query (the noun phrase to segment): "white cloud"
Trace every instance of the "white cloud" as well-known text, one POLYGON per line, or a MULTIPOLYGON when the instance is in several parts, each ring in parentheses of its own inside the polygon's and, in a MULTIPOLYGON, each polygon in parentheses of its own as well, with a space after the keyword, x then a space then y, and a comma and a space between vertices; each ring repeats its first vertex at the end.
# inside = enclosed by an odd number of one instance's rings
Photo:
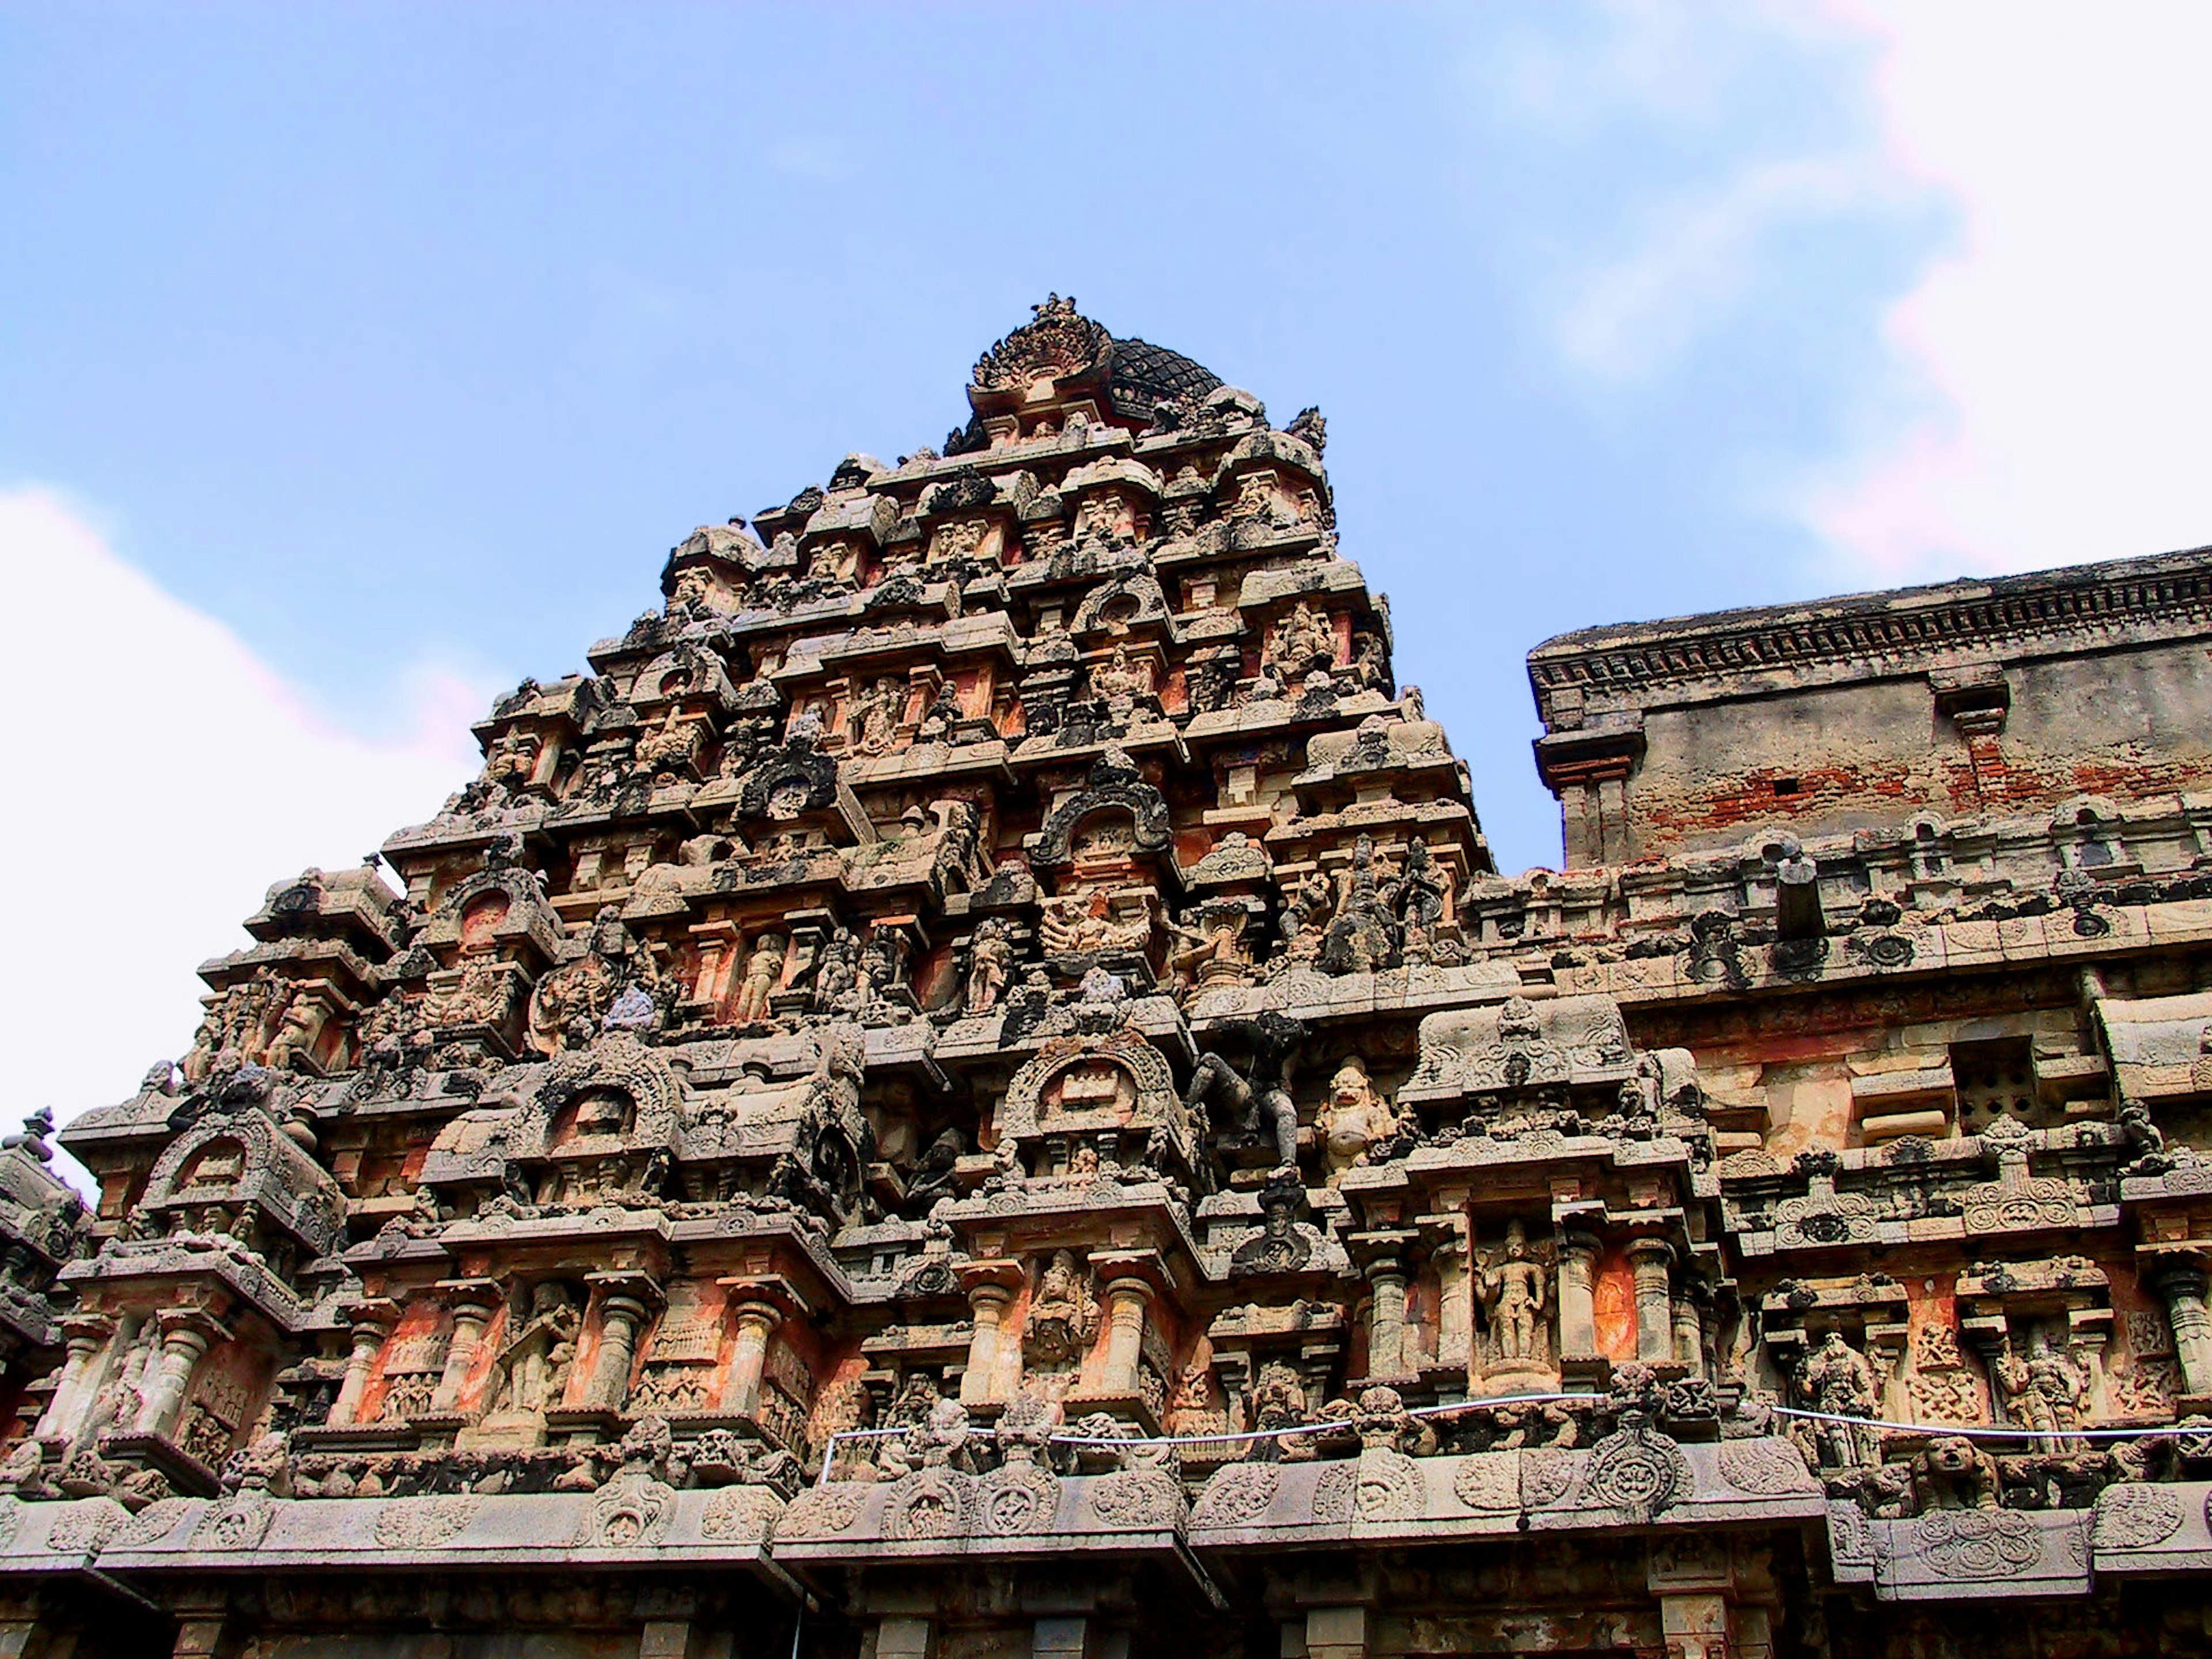
POLYGON ((1893 309, 1887 329, 1900 371, 1923 382, 1933 412, 1903 430, 1870 437, 1861 459, 1824 480, 1802 510, 1856 576, 1892 581, 1973 570, 2016 569, 2147 553, 2212 542, 2212 503, 2203 483, 2212 440, 2212 310, 2203 294, 2212 253, 2212 160, 2201 132, 2202 67, 2212 56, 2212 10, 2194 1, 2085 7, 2004 0, 1879 0, 1838 9, 1882 43, 1876 92, 1893 165, 1950 191, 1966 216, 1960 243, 1893 309))
POLYGON ((9 874, 9 944, 0 957, 0 1050, 8 1055, 8 1120, 50 1104, 63 1122, 87 1108, 127 1097, 152 1061, 182 1054, 198 1021, 197 963, 247 943, 239 926, 271 883, 310 866, 349 866, 400 824, 425 819, 476 763, 466 724, 485 707, 489 691, 446 671, 420 670, 407 678, 412 731, 392 741, 369 741, 337 728, 224 625, 171 596, 117 555, 86 514, 52 491, 0 489, 0 646, 18 687, 9 755, 16 785, 0 818, 0 862, 9 874))

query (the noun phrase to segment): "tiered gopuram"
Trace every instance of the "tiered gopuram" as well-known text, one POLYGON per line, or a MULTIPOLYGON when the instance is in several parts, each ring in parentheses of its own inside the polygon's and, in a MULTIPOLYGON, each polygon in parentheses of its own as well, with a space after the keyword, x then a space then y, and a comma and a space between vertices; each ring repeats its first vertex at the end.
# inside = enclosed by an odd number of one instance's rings
POLYGON ((243 948, 205 963, 206 1017, 188 1053, 60 1135, 100 1186, 88 1212, 52 1172, 44 1121, 0 1148, 0 1343, 15 1428, 0 1477, 0 1654, 24 1659, 1382 1659, 1401 1656, 2151 1656, 2212 1650, 2212 553, 1566 635, 1533 653, 1540 772, 1564 804, 1567 869, 1497 873, 1446 736, 1393 670, 1389 606, 1340 552, 1317 412, 1286 422, 1181 355, 1109 333, 1055 297, 976 363, 963 428, 893 465, 856 453, 783 505, 694 532, 667 559, 660 603, 563 679, 526 682, 480 725, 483 774, 364 868, 309 871, 270 887, 243 948))

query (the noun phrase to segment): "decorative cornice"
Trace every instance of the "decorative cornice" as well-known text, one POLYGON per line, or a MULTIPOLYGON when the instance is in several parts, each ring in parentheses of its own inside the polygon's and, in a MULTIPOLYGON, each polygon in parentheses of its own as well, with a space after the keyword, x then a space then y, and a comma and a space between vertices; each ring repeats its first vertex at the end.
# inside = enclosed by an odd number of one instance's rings
POLYGON ((2142 559, 1846 598, 1815 604, 1739 611, 1692 619, 1585 629, 1550 639, 1528 654, 1528 671, 1540 714, 1549 725, 1559 693, 1579 693, 1629 704, 1653 701, 1662 690, 1840 665, 1862 665, 1883 676, 1915 673, 1966 657, 2012 657, 2082 648, 2084 636, 2148 629, 2177 636, 2212 631, 2212 547, 2142 559))

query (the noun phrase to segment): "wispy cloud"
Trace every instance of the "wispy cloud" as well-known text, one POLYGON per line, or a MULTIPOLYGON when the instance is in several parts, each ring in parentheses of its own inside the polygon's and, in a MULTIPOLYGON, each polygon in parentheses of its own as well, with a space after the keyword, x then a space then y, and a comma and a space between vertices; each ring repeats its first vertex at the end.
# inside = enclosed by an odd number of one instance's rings
POLYGON ((60 1119, 129 1094, 150 1063, 187 1047, 198 1017, 193 964, 247 942, 238 927, 271 882, 310 866, 349 866, 398 825, 427 817, 476 764, 466 723, 481 714, 492 689, 447 669, 424 665, 403 676, 396 734, 369 739, 337 728, 224 625, 169 594, 117 554, 94 514, 49 489, 0 490, 0 648, 26 691, 10 741, 17 788, 0 821, 0 862, 12 875, 11 923, 20 947, 0 955, 0 1048, 9 1054, 9 1115, 52 1104, 60 1119))

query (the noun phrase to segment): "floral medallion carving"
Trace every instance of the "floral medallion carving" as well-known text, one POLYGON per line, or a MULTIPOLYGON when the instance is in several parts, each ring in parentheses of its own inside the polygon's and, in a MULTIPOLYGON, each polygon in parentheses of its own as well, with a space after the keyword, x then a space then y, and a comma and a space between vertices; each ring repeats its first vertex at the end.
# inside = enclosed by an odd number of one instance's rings
POLYGON ((2008 1577, 2037 1564, 2042 1554, 2041 1535, 2029 1515, 2010 1510, 1958 1510, 1933 1511, 1918 1518, 1912 1528, 1913 1547, 1932 1572, 1946 1579, 1969 1581, 2008 1577))
POLYGON ((1519 1458, 1510 1451, 1475 1454, 1463 1459, 1453 1480, 1453 1492, 1459 1501, 1471 1510, 1492 1512, 1517 1510, 1521 1503, 1519 1458))
POLYGON ((1010 1462, 981 1481, 976 1506, 980 1530, 987 1534, 1010 1535, 1050 1531, 1059 1504, 1059 1480, 1051 1473, 1030 1462, 1010 1462))
POLYGON ((1192 1525, 1205 1527, 1236 1526, 1254 1520, 1271 1507, 1281 1487, 1279 1468, 1271 1463, 1237 1462, 1224 1466, 1209 1479, 1192 1513, 1192 1525))
POLYGON ((1621 1430, 1598 1443, 1585 1469, 1577 1502, 1583 1506, 1620 1510, 1644 1521, 1691 1495, 1695 1479, 1679 1446, 1670 1437, 1640 1425, 1621 1430))

